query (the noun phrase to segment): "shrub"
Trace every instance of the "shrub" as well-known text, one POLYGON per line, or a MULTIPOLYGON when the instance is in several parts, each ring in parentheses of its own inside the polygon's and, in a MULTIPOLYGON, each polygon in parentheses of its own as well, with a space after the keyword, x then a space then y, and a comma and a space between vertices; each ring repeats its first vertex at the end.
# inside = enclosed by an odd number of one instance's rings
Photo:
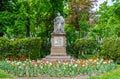
POLYGON ((0 59, 3 59, 5 57, 3 56, 7 51, 8 53, 8 51, 10 44, 10 40, 6 38, 2 37, 0 37, 0 59))
POLYGON ((120 38, 106 38, 108 39, 104 39, 101 44, 101 51, 100 56, 101 56, 106 59, 112 59, 118 62, 120 62, 120 38))
POLYGON ((51 41, 51 39, 44 37, 42 38, 41 51, 41 58, 44 58, 45 56, 50 54, 51 43, 50 39, 51 41))
POLYGON ((74 48, 75 46, 74 50, 75 48, 75 52, 73 53, 75 53, 77 57, 84 56, 87 54, 94 54, 96 51, 97 53, 97 51, 99 44, 100 43, 96 42, 98 41, 92 38, 84 38, 80 39, 77 39, 75 42, 74 48))
POLYGON ((66 46, 67 54, 68 54, 74 57, 77 56, 72 52, 75 52, 74 48, 72 47, 74 47, 74 43, 77 38, 77 34, 78 36, 77 32, 76 32, 74 27, 70 25, 67 25, 66 29, 65 27, 66 35, 66 46))
POLYGON ((25 38, 19 39, 17 38, 13 40, 10 40, 6 38, 0 38, 3 39, 3 44, 4 42, 3 46, 1 42, 0 50, 1 48, 0 52, 3 52, 2 57, 2 59, 7 58, 12 58, 10 57, 15 58, 28 57, 32 59, 40 58, 41 57, 40 52, 41 45, 42 41, 40 37, 36 37, 38 38, 25 38))

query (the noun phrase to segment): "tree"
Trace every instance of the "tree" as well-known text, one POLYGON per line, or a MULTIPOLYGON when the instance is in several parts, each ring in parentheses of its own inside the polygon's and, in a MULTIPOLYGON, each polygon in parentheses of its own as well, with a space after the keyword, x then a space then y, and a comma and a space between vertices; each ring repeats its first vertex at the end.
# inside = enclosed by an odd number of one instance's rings
POLYGON ((5 25, 9 23, 4 21, 6 21, 10 20, 11 16, 8 15, 12 13, 10 13, 12 10, 12 5, 10 1, 6 0, 0 0, 0 36, 3 36, 6 30, 6 26, 8 25, 5 25), (8 16, 10 17, 7 17, 8 16))
POLYGON ((43 36, 50 37, 50 34, 53 30, 53 20, 56 16, 57 12, 60 12, 63 16, 63 7, 64 9, 63 1, 65 0, 10 0, 12 1, 4 0, 4 1, 2 0, 2 3, 0 3, 2 7, 1 11, 2 10, 4 11, 0 12, 1 16, 0 14, 1 19, 0 17, 0 23, 1 27, 7 28, 4 31, 6 32, 3 34, 12 35, 12 37, 29 37, 30 35, 35 36, 43 36), (9 9, 9 5, 6 5, 9 3, 11 7, 9 9))
POLYGON ((120 23, 119 25, 120 21, 120 15, 119 17, 120 13, 119 14, 120 10, 119 12, 120 8, 119 10, 120 6, 120 3, 118 2, 115 3, 111 6, 107 6, 107 2, 105 2, 100 6, 100 10, 98 11, 97 16, 100 16, 98 18, 98 22, 92 30, 91 33, 91 35, 97 38, 101 38, 112 37, 120 37, 120 23))
POLYGON ((72 1, 68 3, 69 8, 67 9, 69 9, 68 12, 68 16, 67 21, 68 19, 69 23, 73 25, 79 33, 78 37, 79 35, 79 38, 82 37, 86 36, 86 32, 89 31, 90 24, 89 23, 89 17, 90 13, 89 13, 91 5, 92 7, 93 2, 97 1, 96 0, 90 1, 92 0, 72 0, 72 1), (81 36, 80 34, 81 32, 81 36))

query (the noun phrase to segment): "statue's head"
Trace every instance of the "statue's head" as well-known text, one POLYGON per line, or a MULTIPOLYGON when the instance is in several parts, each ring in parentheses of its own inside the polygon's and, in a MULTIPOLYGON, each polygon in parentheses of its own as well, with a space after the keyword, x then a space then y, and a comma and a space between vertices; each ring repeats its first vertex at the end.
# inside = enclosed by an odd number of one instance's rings
POLYGON ((58 12, 57 15, 60 16, 60 12, 58 12))

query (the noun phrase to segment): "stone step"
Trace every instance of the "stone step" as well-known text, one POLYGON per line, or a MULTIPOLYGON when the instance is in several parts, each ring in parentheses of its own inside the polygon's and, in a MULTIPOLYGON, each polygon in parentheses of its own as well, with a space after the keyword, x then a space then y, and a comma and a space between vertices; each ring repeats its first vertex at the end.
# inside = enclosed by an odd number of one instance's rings
POLYGON ((53 55, 46 56, 46 59, 70 59, 72 57, 68 56, 58 56, 54 55, 53 55))
POLYGON ((63 56, 66 56, 68 54, 64 53, 51 53, 51 55, 63 56))
POLYGON ((63 55, 57 56, 59 55, 49 55, 45 57, 44 61, 51 61, 49 62, 56 61, 68 61, 69 62, 73 60, 71 56, 63 55))
POLYGON ((74 60, 72 59, 46 59, 42 61, 47 61, 51 62, 54 61, 54 62, 58 61, 65 62, 63 61, 70 62, 74 60))

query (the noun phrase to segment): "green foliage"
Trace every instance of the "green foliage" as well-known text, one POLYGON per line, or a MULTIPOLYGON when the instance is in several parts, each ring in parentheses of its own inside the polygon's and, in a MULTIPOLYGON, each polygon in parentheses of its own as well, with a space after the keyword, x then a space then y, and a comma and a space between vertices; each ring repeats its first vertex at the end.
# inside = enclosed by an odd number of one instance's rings
POLYGON ((51 43, 50 40, 52 39, 44 38, 43 36, 42 40, 41 51, 41 58, 45 57, 46 55, 50 54, 51 43))
POLYGON ((70 53, 73 52, 74 52, 74 48, 72 47, 74 47, 74 43, 78 36, 78 34, 76 32, 75 28, 72 26, 66 26, 65 29, 66 33, 66 37, 67 39, 66 40, 67 44, 66 42, 67 46, 66 44, 67 52, 68 54, 72 55, 74 55, 70 53))
POLYGON ((37 36, 42 36, 42 35, 47 37, 48 36, 49 38, 51 31, 52 33, 53 27, 53 20, 55 17, 57 12, 61 12, 62 15, 64 15, 63 9, 64 9, 63 1, 65 0, 58 0, 60 1, 56 0, 11 0, 13 1, 6 0, 4 1, 2 0, 1 4, 0 7, 1 5, 0 12, 0 33, 3 33, 7 35, 7 37, 11 38, 16 37, 17 37, 34 36, 32 37, 37 36))
POLYGON ((80 21, 79 22, 80 28, 79 29, 80 33, 80 37, 83 38, 88 36, 91 28, 93 27, 88 23, 90 22, 86 21, 87 16, 84 12, 83 14, 80 21))
POLYGON ((0 78, 12 78, 12 76, 6 73, 1 70, 0 71, 0 78))
POLYGON ((10 12, 6 11, 2 11, 4 12, 0 12, 0 30, 1 28, 0 33, 7 34, 8 34, 8 38, 9 37, 10 33, 12 38, 13 35, 11 34, 13 31, 14 30, 10 30, 12 27, 14 23, 13 22, 14 18, 15 20, 15 15, 10 12), (9 25, 9 29, 7 30, 7 29, 9 25))
POLYGON ((99 43, 97 42, 98 41, 92 38, 83 38, 81 39, 77 39, 75 42, 75 44, 74 49, 75 47, 74 55, 75 53, 77 57, 83 56, 84 58, 85 56, 85 55, 89 54, 93 54, 96 53, 99 46, 99 43))
POLYGON ((28 57, 32 59, 42 58, 41 57, 40 51, 42 42, 41 38, 37 37, 38 38, 25 38, 19 39, 9 40, 6 38, 0 38, 0 43, 1 41, 0 46, 0 51, 2 54, 1 53, 1 58, 5 59, 6 58, 12 57, 13 58, 28 57))
POLYGON ((112 59, 118 62, 120 62, 120 38, 107 38, 109 39, 104 39, 101 44, 101 51, 100 55, 104 57, 102 58, 108 59, 112 59))
POLYGON ((70 25, 71 24, 76 30, 76 31, 80 32, 78 34, 78 38, 82 38, 88 35, 88 33, 91 27, 89 26, 91 26, 89 22, 89 18, 90 12, 89 14, 89 9, 92 4, 92 1, 90 0, 69 0, 68 3, 68 9, 67 7, 68 15, 67 19, 70 25))
POLYGON ((52 6, 51 10, 53 10, 50 12, 53 12, 53 15, 56 15, 57 12, 61 12, 59 13, 63 14, 64 4, 63 6, 63 1, 66 1, 64 0, 50 0, 50 2, 52 6))
POLYGON ((0 58, 1 59, 5 58, 2 56, 7 52, 8 52, 10 45, 10 40, 6 38, 2 37, 0 37, 0 55, 1 53, 0 58))
POLYGON ((119 15, 120 11, 119 10, 120 5, 119 1, 117 4, 117 2, 115 3, 111 6, 107 6, 107 2, 105 2, 100 6, 100 10, 98 11, 96 17, 97 15, 97 19, 98 21, 94 28, 91 30, 91 36, 98 38, 101 37, 99 38, 114 37, 120 37, 120 19, 119 21, 120 17, 119 15))

